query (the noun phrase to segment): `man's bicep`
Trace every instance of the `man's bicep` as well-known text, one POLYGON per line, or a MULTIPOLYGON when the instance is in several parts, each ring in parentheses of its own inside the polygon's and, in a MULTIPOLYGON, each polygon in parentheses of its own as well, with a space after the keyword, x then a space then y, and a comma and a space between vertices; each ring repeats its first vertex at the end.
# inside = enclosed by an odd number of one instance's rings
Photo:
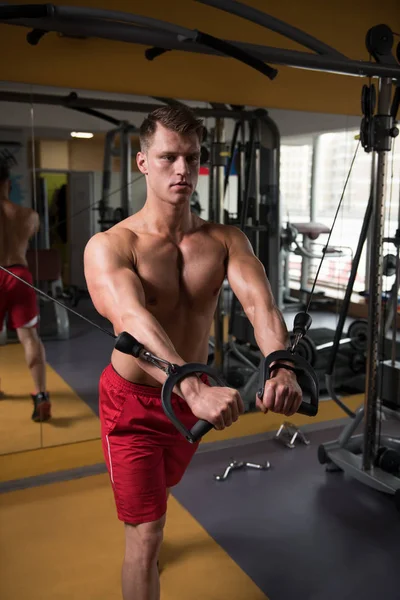
POLYGON ((237 229, 230 238, 228 258, 227 277, 232 290, 242 305, 245 311, 254 305, 255 299, 263 300, 268 304, 273 303, 273 299, 270 286, 265 271, 264 267, 261 262, 255 255, 251 245, 248 239, 243 232, 237 229))
POLYGON ((145 306, 145 295, 140 279, 134 271, 131 262, 119 252, 117 247, 107 238, 94 236, 87 245, 84 258, 85 274, 89 293, 98 312, 111 321, 114 326, 127 314, 137 313, 143 310, 145 306))
POLYGON ((34 236, 39 231, 40 227, 40 219, 39 215, 36 211, 32 211, 30 215, 30 228, 31 234, 30 232, 30 237, 34 236))

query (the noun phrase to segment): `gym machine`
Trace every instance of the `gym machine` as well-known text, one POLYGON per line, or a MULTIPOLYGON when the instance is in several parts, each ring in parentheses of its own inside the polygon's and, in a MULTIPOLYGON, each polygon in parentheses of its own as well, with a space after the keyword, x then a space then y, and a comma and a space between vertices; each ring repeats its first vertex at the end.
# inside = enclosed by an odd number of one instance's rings
MULTIPOLYGON (((396 247, 395 268, 396 278, 393 297, 393 324, 392 355, 389 360, 382 360, 382 350, 386 330, 382 313, 382 280, 384 263, 383 250, 387 155, 392 146, 392 139, 400 132, 395 125, 398 112, 400 99, 398 86, 392 103, 393 80, 388 77, 380 77, 379 82, 376 114, 376 87, 372 84, 363 87, 362 103, 364 116, 361 125, 361 142, 365 151, 374 153, 373 191, 371 197, 370 217, 372 226, 366 353, 366 384, 364 405, 360 407, 337 440, 323 444, 319 447, 318 456, 320 462, 327 465, 328 470, 341 470, 363 483, 379 491, 394 495, 396 508, 400 511, 400 436, 382 435, 381 430, 383 418, 400 419, 400 363, 396 358, 396 323, 398 300, 399 250, 397 245, 398 231, 393 241, 396 247), (355 430, 363 421, 364 433, 356 435, 355 430)), ((382 25, 369 30, 366 41, 368 52, 380 63, 393 65, 393 34, 389 27, 382 25)))
POLYGON ((105 138, 103 163, 102 192, 101 198, 93 210, 99 213, 98 223, 101 231, 106 231, 111 227, 129 216, 131 205, 131 186, 132 182, 131 171, 132 148, 131 143, 131 134, 138 134, 138 129, 127 121, 121 121, 91 106, 82 105, 77 93, 72 92, 66 97, 64 105, 68 108, 95 117, 114 125, 114 129, 108 131, 105 138), (120 186, 119 190, 121 195, 120 207, 114 208, 110 207, 109 203, 112 173, 112 163, 113 157, 120 157, 120 186), (119 144, 115 144, 118 138, 119 144))
MULTIPOLYGON (((356 319, 350 325, 346 335, 342 337, 359 262, 367 237, 370 228, 373 205, 373 194, 370 195, 357 247, 352 264, 352 268, 341 307, 337 327, 332 342, 326 347, 331 349, 329 355, 324 363, 324 372, 326 387, 330 396, 348 415, 353 417, 354 413, 345 406, 337 395, 337 387, 335 383, 339 369, 346 368, 342 365, 338 366, 339 346, 344 343, 349 345, 342 351, 343 361, 353 372, 351 387, 353 391, 365 391, 365 381, 366 354, 368 346, 368 323, 366 319, 356 319)), ((400 345, 396 338, 396 318, 400 284, 398 266, 396 271, 400 241, 400 210, 399 208, 398 227, 394 238, 384 238, 385 242, 393 243, 396 248, 396 255, 388 254, 383 257, 382 276, 387 277, 396 275, 390 292, 386 298, 386 315, 384 319, 380 352, 382 360, 390 358, 396 360, 400 357, 400 345), (392 327, 392 340, 387 336, 392 327)), ((315 352, 309 337, 305 336, 300 345, 302 354, 306 357, 315 352)), ((311 363, 318 369, 315 361, 311 358, 311 363)), ((382 294, 382 300, 386 296, 382 294)))
MULTIPOLYGON (((292 226, 278 232, 275 225, 279 220, 279 192, 277 183, 279 179, 279 133, 276 126, 265 111, 257 111, 250 122, 236 121, 230 147, 218 140, 213 140, 210 156, 210 216, 218 215, 220 222, 235 225, 245 232, 268 274, 278 275, 276 265, 282 264, 286 245, 296 238, 297 232, 292 226), (227 181, 233 161, 237 162, 238 184, 237 213, 230 213, 222 208, 227 186, 227 181), (260 138, 261 122, 263 126, 264 138, 260 138), (225 180, 222 186, 223 171, 225 170, 225 180)), ((254 410, 258 366, 261 358, 251 325, 226 281, 224 288, 224 303, 219 305, 214 321, 217 341, 210 340, 211 351, 210 358, 228 383, 240 391, 247 411, 254 410), (224 343, 222 337, 222 317, 229 312, 228 342, 224 343)), ((315 328, 300 340, 296 350, 317 369, 321 389, 325 388, 325 370, 326 352, 333 344, 334 330, 315 328)), ((358 353, 357 346, 362 333, 352 331, 351 336, 340 340, 340 345, 346 345, 346 356, 343 360, 343 381, 352 381, 355 369, 361 370, 355 358, 349 361, 348 354, 352 357, 358 353)), ((303 229, 298 225, 303 235, 314 237, 331 230, 326 228, 305 223, 303 229)), ((275 297, 283 299, 283 288, 276 276, 273 284, 275 297)), ((307 252, 307 257, 324 258, 330 248, 322 250, 318 255, 302 248, 302 252, 307 252)), ((333 248, 335 256, 343 255, 344 248, 333 248)))
MULTIPOLYGON (((275 298, 279 298, 281 289, 279 269, 276 268, 280 261, 279 170, 279 132, 276 125, 264 110, 256 110, 245 118, 246 112, 235 123, 230 147, 225 142, 225 132, 222 120, 216 120, 216 126, 212 133, 212 140, 210 152, 209 205, 210 220, 239 227, 247 236, 251 242, 254 250, 269 275, 271 287, 275 298), (237 197, 237 210, 233 212, 226 211, 224 203, 228 182, 234 160, 238 176, 237 197)), ((223 292, 220 297, 214 320, 214 339, 210 340, 211 352, 209 360, 230 385, 240 390, 247 411, 254 408, 257 389, 257 375, 261 356, 254 338, 253 329, 227 282, 225 282, 223 292), (229 311, 228 342, 225 338, 223 328, 224 318, 229 311)))
POLYGON ((138 133, 138 129, 134 126, 123 120, 115 129, 113 129, 107 132, 105 141, 102 186, 102 196, 96 208, 99 214, 98 224, 100 225, 101 231, 105 231, 117 223, 128 217, 131 213, 131 195, 132 173, 131 166, 132 156, 131 137, 132 133, 138 133), (112 161, 114 156, 120 156, 120 183, 121 203, 120 207, 112 209, 109 205, 112 171, 112 161), (116 147, 116 139, 119 138, 119 148, 116 147))
MULTIPOLYGON (((283 285, 283 302, 284 310, 288 310, 292 309, 301 310, 305 308, 310 290, 308 288, 310 265, 312 259, 320 260, 322 256, 328 255, 329 258, 342 258, 345 254, 346 249, 351 256, 351 249, 342 246, 338 247, 327 247, 326 244, 317 243, 316 241, 321 235, 330 233, 330 228, 323 224, 315 222, 297 223, 287 222, 286 227, 282 229, 282 245, 284 270, 283 285), (299 298, 294 298, 290 296, 289 272, 289 262, 291 253, 301 257, 301 268, 299 298), (297 240, 300 234, 303 238, 301 243, 297 240)), ((330 302, 324 298, 325 294, 323 292, 315 290, 313 302, 311 308, 315 305, 330 302)))
MULTIPOLYGON (((356 250, 352 262, 351 271, 339 314, 338 324, 335 331, 315 329, 301 340, 298 347, 300 352, 315 368, 319 377, 321 389, 327 389, 330 397, 340 403, 333 380, 334 370, 336 382, 344 390, 351 393, 364 391, 368 326, 366 319, 357 319, 352 322, 344 334, 344 326, 347 317, 355 280, 362 252, 365 245, 370 228, 373 202, 373 184, 372 186, 356 250), (330 341, 319 340, 319 336, 325 336, 330 341)), ((384 330, 385 338, 382 342, 381 355, 383 359, 393 356, 398 358, 400 354, 400 344, 387 339, 390 328, 396 325, 394 318, 397 308, 399 289, 399 280, 396 276, 389 294, 381 294, 388 308, 384 322, 384 330)), ((382 274, 384 278, 396 275, 396 254, 388 253, 383 258, 382 274)), ((397 253, 400 240, 400 209, 399 209, 397 233, 391 238, 384 238, 383 242, 393 244, 397 253)), ((354 414, 340 404, 348 415, 354 414)), ((372 175, 371 180, 373 180, 374 165, 372 162, 372 175)), ((368 297, 368 292, 359 294, 368 297)))
MULTIPOLYGON (((294 310, 304 310, 310 291, 308 286, 310 259, 319 260, 323 257, 332 258, 340 258, 348 254, 352 257, 352 249, 344 246, 329 246, 314 242, 323 234, 329 234, 331 229, 325 225, 316 222, 302 223, 292 223, 288 222, 282 230, 282 245, 284 281, 283 289, 284 313, 294 310), (289 261, 291 252, 302 257, 299 297, 290 297, 289 274, 289 261), (299 233, 303 237, 302 244, 297 240, 299 233), (316 246, 320 246, 319 252, 316 251, 316 246)), ((298 350, 304 358, 312 364, 318 373, 321 391, 325 389, 325 371, 329 348, 333 347, 333 339, 336 331, 327 327, 318 327, 313 329, 299 342, 298 350)), ((340 373, 338 377, 343 387, 348 386, 353 390, 353 384, 354 374, 362 371, 362 364, 357 359, 357 345, 361 332, 351 331, 341 337, 338 344, 339 351, 340 373)), ((324 292, 315 290, 310 306, 311 310, 319 310, 325 306, 334 304, 335 300, 326 298, 324 292)))

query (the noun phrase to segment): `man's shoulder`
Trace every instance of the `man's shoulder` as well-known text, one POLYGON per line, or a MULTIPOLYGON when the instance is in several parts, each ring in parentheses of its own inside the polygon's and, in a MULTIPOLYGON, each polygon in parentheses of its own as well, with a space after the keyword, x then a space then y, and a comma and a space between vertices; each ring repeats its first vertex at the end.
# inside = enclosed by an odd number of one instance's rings
POLYGON ((39 220, 39 216, 36 211, 29 207, 23 206, 16 204, 10 202, 9 207, 11 212, 17 217, 19 221, 23 221, 31 223, 31 222, 35 222, 39 220))
POLYGON ((112 227, 112 228, 104 232, 97 233, 91 237, 88 243, 92 246, 103 246, 118 249, 126 247, 127 243, 132 246, 137 239, 137 234, 131 229, 123 227, 112 227))
POLYGON ((241 230, 238 226, 208 222, 204 221, 205 225, 205 230, 208 235, 218 238, 221 242, 225 244, 229 244, 238 239, 242 239, 245 234, 241 230))
POLYGON ((130 262, 135 263, 135 245, 137 238, 136 234, 132 230, 122 227, 114 227, 109 230, 104 232, 100 232, 91 237, 86 246, 85 251, 85 260, 96 258, 104 260, 116 260, 124 262, 130 262))

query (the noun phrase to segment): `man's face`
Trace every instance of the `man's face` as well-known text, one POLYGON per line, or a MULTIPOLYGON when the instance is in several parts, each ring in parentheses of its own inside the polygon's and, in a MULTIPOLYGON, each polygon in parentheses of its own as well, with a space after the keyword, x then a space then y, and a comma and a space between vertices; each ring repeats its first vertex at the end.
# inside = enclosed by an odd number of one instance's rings
POLYGON ((196 187, 198 178, 200 162, 200 145, 198 137, 195 133, 191 134, 180 134, 169 130, 157 123, 157 128, 146 153, 139 152, 137 156, 137 163, 140 171, 146 175, 148 188, 157 198, 170 204, 181 205, 189 201, 192 194, 196 187))

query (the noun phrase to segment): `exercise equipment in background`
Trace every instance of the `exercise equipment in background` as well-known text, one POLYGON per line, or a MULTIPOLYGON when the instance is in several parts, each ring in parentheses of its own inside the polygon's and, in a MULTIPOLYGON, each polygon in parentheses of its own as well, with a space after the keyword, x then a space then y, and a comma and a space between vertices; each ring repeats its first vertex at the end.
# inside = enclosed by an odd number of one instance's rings
MULTIPOLYGON (((329 235, 331 229, 322 223, 315 222, 297 223, 288 222, 282 232, 283 272, 283 302, 284 310, 289 310, 293 308, 296 310, 303 310, 307 304, 308 298, 310 291, 309 284, 311 260, 320 260, 323 256, 329 258, 341 258, 347 254, 351 256, 352 252, 350 248, 343 246, 330 246, 316 241, 322 235, 329 235), (294 299, 290 294, 290 286, 289 271, 290 255, 293 254, 301 257, 301 267, 299 297, 294 299), (299 235, 303 237, 301 244, 298 239, 299 235)), ((326 303, 331 303, 331 300, 327 300, 323 291, 315 289, 311 306, 312 309, 317 308, 326 303)))
MULTIPOLYGON (((373 83, 363 87, 362 106, 364 115, 361 125, 361 142, 367 152, 373 151, 373 162, 372 191, 369 205, 371 225, 370 277, 368 291, 368 310, 366 356, 366 384, 364 405, 359 408, 336 440, 321 445, 318 454, 320 462, 327 465, 328 470, 341 470, 362 483, 377 490, 394 496, 396 508, 400 511, 400 480, 399 476, 400 456, 400 440, 398 435, 382 434, 382 418, 398 420, 400 416, 399 404, 400 390, 400 362, 396 360, 396 325, 398 298, 399 255, 396 234, 395 238, 396 256, 396 278, 392 303, 394 307, 393 323, 392 354, 389 360, 382 360, 382 350, 385 346, 386 330, 382 308, 382 278, 385 261, 383 253, 384 237, 384 226, 385 185, 388 154, 392 147, 392 140, 399 132, 395 125, 400 99, 397 93, 392 100, 392 80, 380 77, 378 93, 373 83), (363 422, 363 433, 356 435, 355 430, 363 422), (375 101, 377 95, 377 107, 375 101)), ((369 30, 366 40, 368 52, 381 64, 393 64, 393 35, 389 27, 381 25, 369 30)), ((344 404, 340 399, 334 398, 340 404, 344 404)), ((327 375, 332 378, 332 372, 327 375)))

